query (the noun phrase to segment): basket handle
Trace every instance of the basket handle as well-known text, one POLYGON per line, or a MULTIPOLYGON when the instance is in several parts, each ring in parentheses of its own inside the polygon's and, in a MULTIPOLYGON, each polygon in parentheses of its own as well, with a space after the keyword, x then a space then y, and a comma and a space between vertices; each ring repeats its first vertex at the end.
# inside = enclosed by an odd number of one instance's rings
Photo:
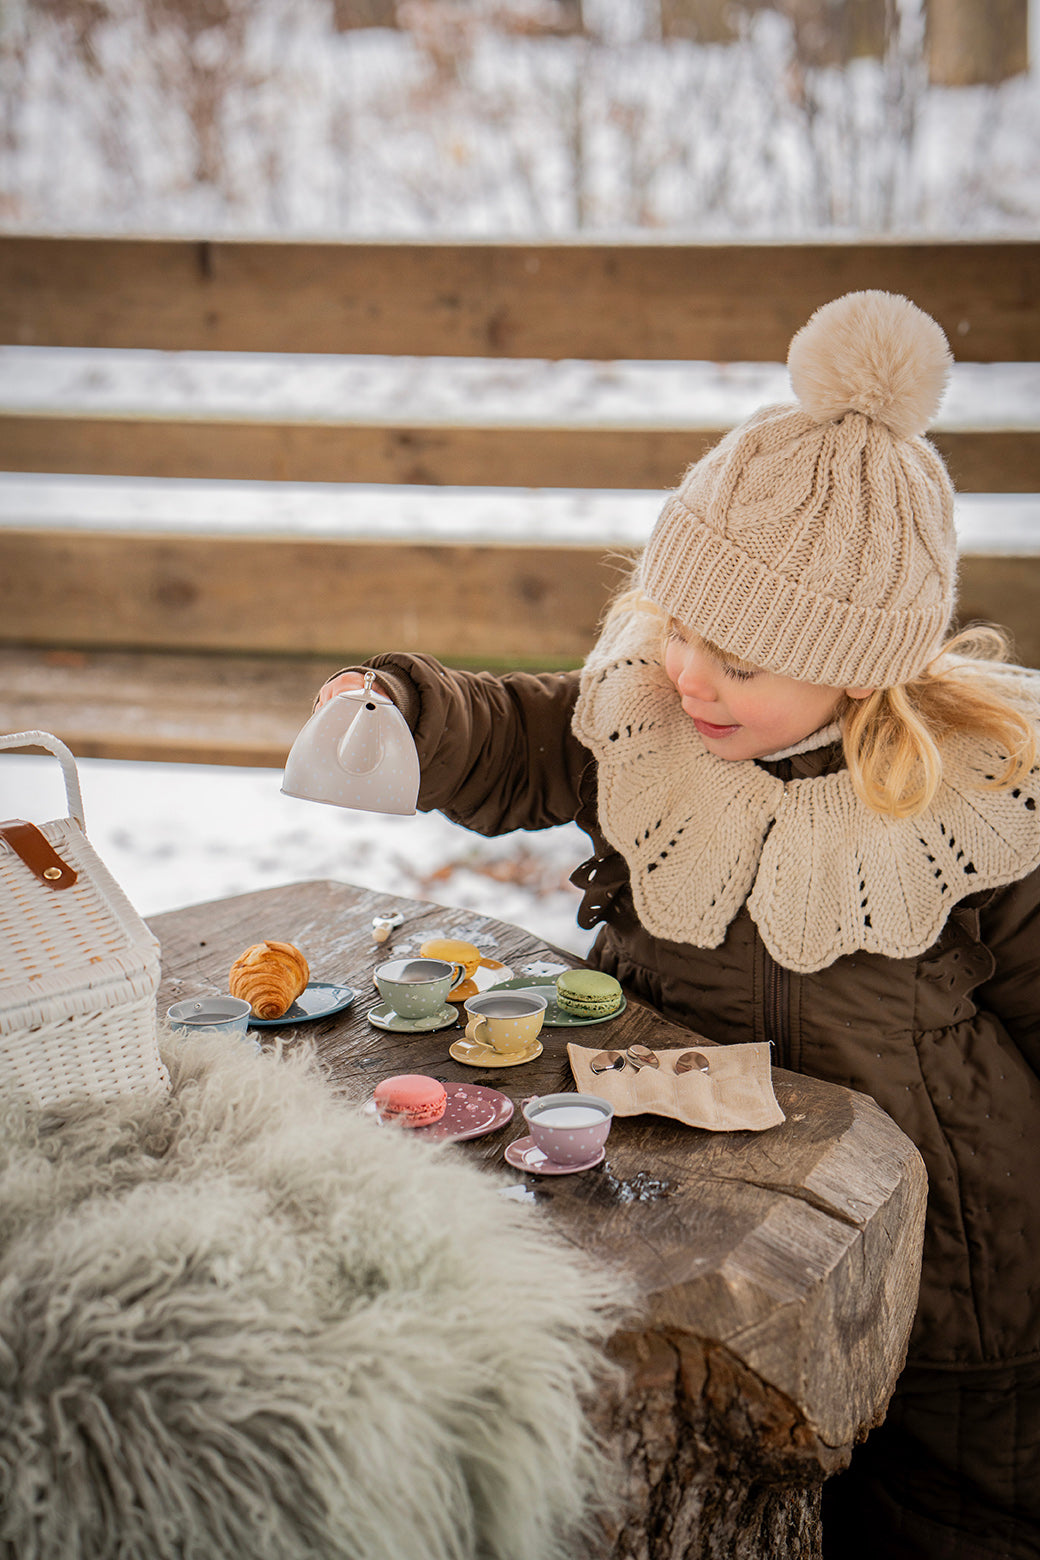
POLYGON ((84 810, 75 759, 70 749, 54 735, 39 730, 0 735, 0 749, 31 747, 42 747, 58 758, 62 769, 70 818, 85 832, 84 810))

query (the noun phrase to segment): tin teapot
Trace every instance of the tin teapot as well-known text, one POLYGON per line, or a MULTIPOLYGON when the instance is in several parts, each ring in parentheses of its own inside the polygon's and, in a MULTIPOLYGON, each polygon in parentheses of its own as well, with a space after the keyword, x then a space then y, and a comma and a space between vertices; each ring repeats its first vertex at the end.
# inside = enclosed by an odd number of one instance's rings
POLYGON ((354 809, 391 814, 414 815, 420 778, 418 755, 406 721, 392 701, 373 690, 374 673, 368 671, 363 688, 338 693, 315 712, 298 735, 287 758, 281 788, 283 795, 354 809))

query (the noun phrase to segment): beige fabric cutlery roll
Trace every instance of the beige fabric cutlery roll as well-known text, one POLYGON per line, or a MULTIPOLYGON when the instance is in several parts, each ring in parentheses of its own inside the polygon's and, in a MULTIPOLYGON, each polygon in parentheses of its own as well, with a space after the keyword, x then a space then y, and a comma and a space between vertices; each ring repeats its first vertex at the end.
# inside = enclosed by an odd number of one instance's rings
POLYGON ((617 1117, 652 1113, 712 1131, 765 1130, 786 1120, 773 1091, 768 1044, 710 1045, 691 1035, 691 1044, 680 1048, 655 1050, 660 1066, 636 1069, 627 1063, 623 1070, 592 1073, 591 1062, 603 1047, 589 1048, 569 1043, 567 1047, 572 1072, 578 1091, 594 1094, 612 1103, 617 1117), (708 1063, 708 1069, 676 1073, 675 1061, 692 1050, 699 1052, 708 1063))

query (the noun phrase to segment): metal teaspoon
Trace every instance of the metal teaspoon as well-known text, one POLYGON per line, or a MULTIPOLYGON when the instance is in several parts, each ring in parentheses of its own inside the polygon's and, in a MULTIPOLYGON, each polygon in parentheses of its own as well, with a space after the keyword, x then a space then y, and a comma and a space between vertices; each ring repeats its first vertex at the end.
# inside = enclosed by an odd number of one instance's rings
POLYGON ((625 1065, 625 1057, 620 1051, 602 1051, 595 1056, 590 1063, 590 1070, 595 1074, 599 1074, 613 1070, 621 1071, 625 1065))
POLYGON ((695 1070, 706 1072, 710 1071, 710 1062, 700 1051, 693 1050, 684 1053, 676 1059, 674 1070, 676 1074, 683 1074, 695 1070))
POLYGON ((659 1068, 659 1060, 655 1053, 646 1046, 639 1044, 630 1045, 625 1054, 629 1062, 637 1071, 644 1067, 659 1068))

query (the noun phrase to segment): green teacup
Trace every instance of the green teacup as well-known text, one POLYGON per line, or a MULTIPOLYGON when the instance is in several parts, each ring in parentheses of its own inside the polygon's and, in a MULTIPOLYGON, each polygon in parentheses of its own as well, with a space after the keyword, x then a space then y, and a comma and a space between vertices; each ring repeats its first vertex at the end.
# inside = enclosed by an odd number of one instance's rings
POLYGON ((434 1018, 442 1012, 452 991, 466 979, 465 965, 432 957, 391 960, 378 966, 375 972, 376 986, 384 1000, 399 1017, 406 1019, 434 1018))

